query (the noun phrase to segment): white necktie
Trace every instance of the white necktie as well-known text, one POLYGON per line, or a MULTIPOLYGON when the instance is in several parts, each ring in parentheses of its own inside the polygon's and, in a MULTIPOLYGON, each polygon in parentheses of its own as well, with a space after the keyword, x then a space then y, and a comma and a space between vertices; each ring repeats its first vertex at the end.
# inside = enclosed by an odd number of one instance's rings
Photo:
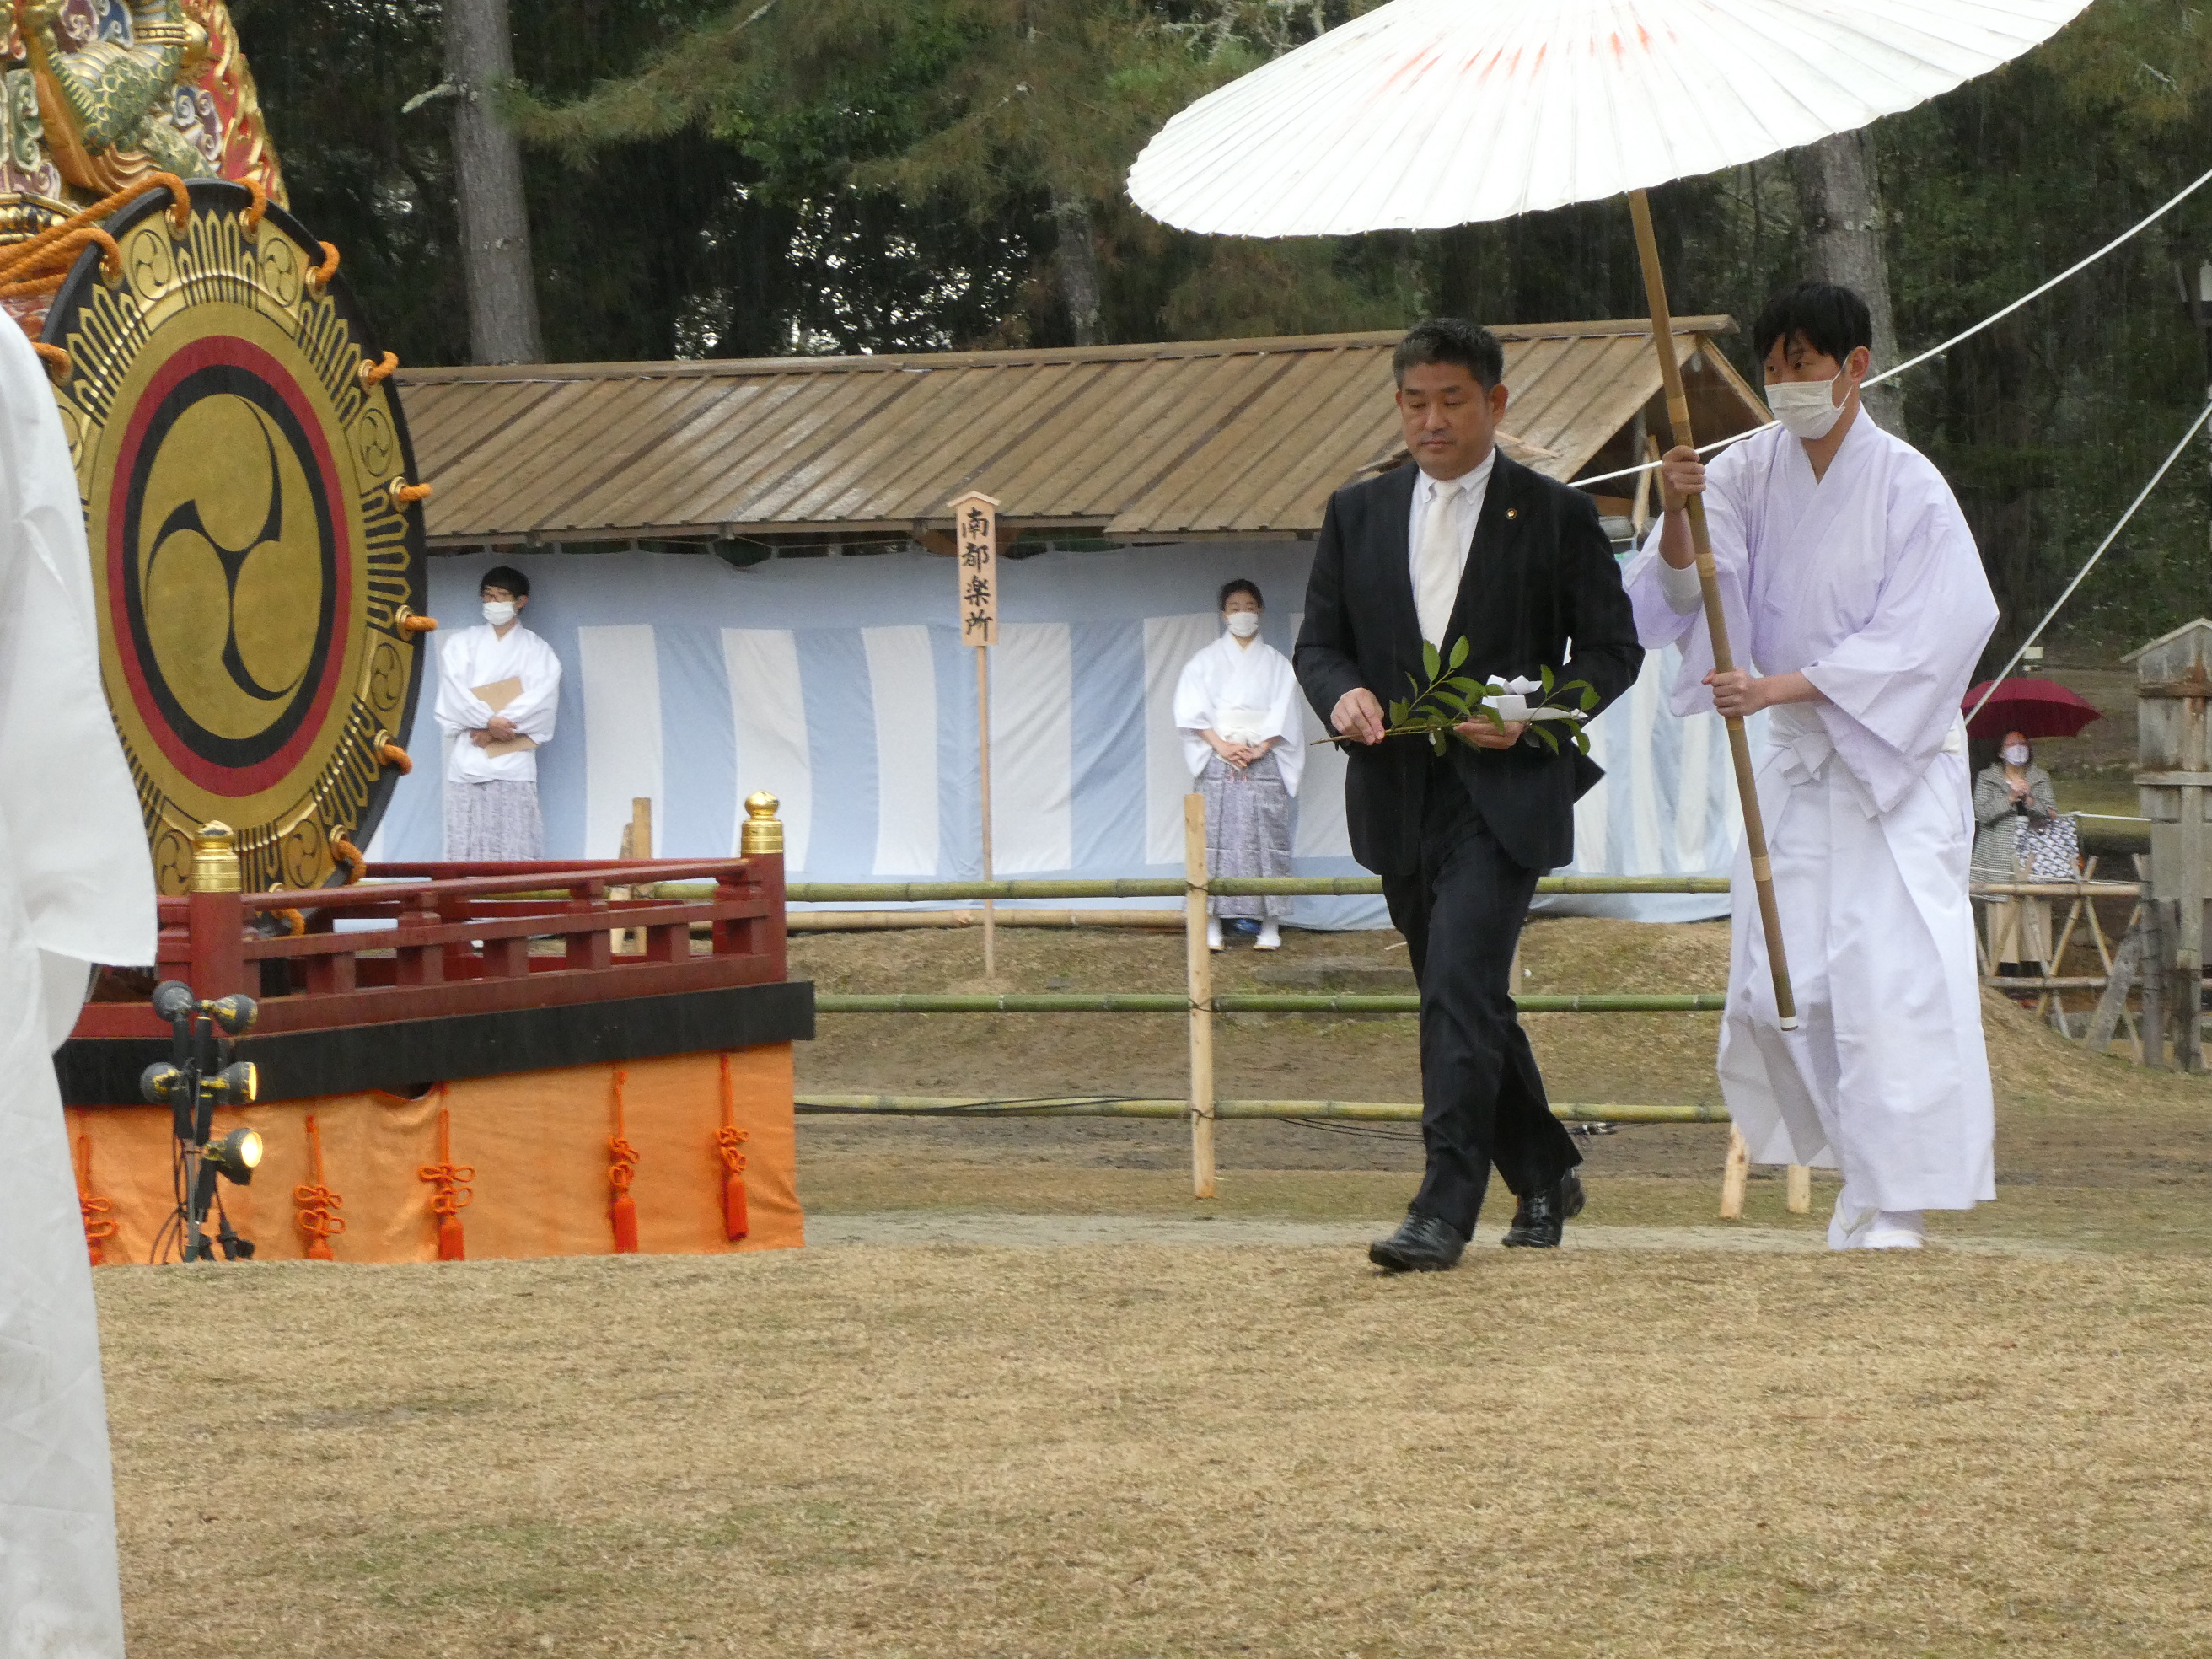
POLYGON ((1459 538, 1457 506, 1463 480, 1432 482, 1431 499, 1422 526, 1415 568, 1415 594, 1418 620, 1424 639, 1443 650, 1449 644, 1444 638, 1461 582, 1467 550, 1459 538))

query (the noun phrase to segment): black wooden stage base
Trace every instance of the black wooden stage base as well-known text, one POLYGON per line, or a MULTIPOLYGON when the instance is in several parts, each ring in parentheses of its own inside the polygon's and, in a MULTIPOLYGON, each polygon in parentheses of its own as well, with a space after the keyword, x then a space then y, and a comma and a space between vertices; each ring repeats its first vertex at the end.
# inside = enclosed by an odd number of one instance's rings
MULTIPOLYGON (((303 1100, 377 1090, 414 1096, 425 1084, 811 1039, 814 1035, 814 987, 810 981, 787 981, 526 1010, 243 1037, 235 1043, 234 1057, 257 1064, 261 1102, 303 1100)), ((143 1105, 138 1080, 146 1066, 171 1058, 166 1038, 76 1038, 57 1055, 63 1098, 70 1106, 143 1105)))

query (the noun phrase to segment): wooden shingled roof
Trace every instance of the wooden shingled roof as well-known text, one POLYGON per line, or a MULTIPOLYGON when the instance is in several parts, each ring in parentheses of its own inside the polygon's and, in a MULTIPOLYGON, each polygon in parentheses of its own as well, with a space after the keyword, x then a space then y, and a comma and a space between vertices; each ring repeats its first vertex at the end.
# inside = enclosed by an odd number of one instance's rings
MULTIPOLYGON (((924 535, 949 523, 945 502, 969 487, 994 494, 1008 528, 1142 542, 1311 535, 1331 490, 1399 450, 1389 365, 1395 332, 1250 340, 916 356, 410 369, 398 377, 422 478, 435 487, 427 508, 433 547, 725 538, 783 541, 924 535)), ((1627 464, 1640 411, 1662 432, 1658 372, 1647 323, 1613 321, 1499 328, 1512 399, 1504 423, 1508 453, 1560 479, 1627 464)), ((1701 439, 1724 435, 1765 419, 1756 398, 1705 339, 1735 326, 1723 316, 1676 319, 1675 350, 1689 371, 1701 439)))

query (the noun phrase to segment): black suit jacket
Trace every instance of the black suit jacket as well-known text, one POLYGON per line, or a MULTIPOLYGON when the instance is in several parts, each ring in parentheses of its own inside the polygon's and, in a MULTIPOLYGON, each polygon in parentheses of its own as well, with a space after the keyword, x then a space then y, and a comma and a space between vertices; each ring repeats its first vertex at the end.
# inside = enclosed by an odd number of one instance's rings
MULTIPOLYGON (((1587 680, 1604 708, 1634 683, 1643 656, 1616 562, 1591 497, 1514 462, 1498 453, 1444 643, 1464 636, 1471 649, 1462 672, 1499 680, 1551 667, 1559 678, 1587 680)), ((1330 499, 1320 532, 1293 665, 1304 695, 1325 724, 1345 692, 1365 685, 1386 705, 1427 682, 1409 563, 1409 518, 1418 467, 1411 464, 1340 489, 1330 499)), ((1423 738, 1392 738, 1377 745, 1348 744, 1347 819, 1353 854, 1362 865, 1386 877, 1417 869, 1423 808, 1428 789, 1455 777, 1504 851, 1526 868, 1547 871, 1573 860, 1573 804, 1603 773, 1568 742, 1555 754, 1530 734, 1509 750, 1481 750, 1455 739, 1440 761, 1423 738)))

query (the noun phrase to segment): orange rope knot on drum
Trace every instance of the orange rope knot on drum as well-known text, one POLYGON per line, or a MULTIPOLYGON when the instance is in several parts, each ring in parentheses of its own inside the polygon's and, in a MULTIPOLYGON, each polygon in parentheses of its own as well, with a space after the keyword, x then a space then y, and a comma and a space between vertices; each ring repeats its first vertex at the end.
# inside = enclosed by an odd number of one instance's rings
POLYGON ((387 350, 383 353, 380 362, 372 362, 365 359, 358 365, 356 371, 358 380, 364 389, 374 387, 389 377, 399 366, 399 361, 395 353, 387 350))
POLYGON ((369 866, 365 855, 351 842, 344 828, 336 828, 330 833, 329 844, 335 859, 349 868, 345 885, 357 884, 365 878, 369 866))
POLYGON ((609 1167, 610 1196, 609 1216, 616 1253, 635 1253, 638 1249, 637 1212, 630 1191, 641 1156, 626 1137, 625 1106, 626 1068, 617 1066, 613 1073, 614 1132, 608 1142, 611 1162, 609 1167))
POLYGON ((326 1184, 321 1142, 316 1116, 311 1113, 306 1118, 310 1181, 294 1188, 296 1226, 307 1240, 306 1260, 334 1261, 328 1238, 346 1231, 347 1221, 337 1212, 342 1208, 342 1198, 326 1184))
POLYGON ((386 732, 378 732, 376 738, 375 754, 382 763, 398 771, 403 776, 412 773, 412 762, 406 751, 386 732))
POLYGON ((340 260, 339 251, 333 244, 318 241, 318 245, 325 257, 321 263, 309 270, 306 280, 311 293, 319 298, 338 270, 340 260))
POLYGON ((403 507, 427 499, 434 494, 434 486, 422 483, 408 483, 395 477, 388 485, 389 495, 395 505, 403 507))
POLYGON ((33 349, 45 364, 50 380, 56 385, 65 383, 73 370, 73 365, 68 353, 61 348, 41 342, 33 342, 33 349))
POLYGON ((397 628, 402 635, 411 636, 436 630, 440 626, 435 618, 414 613, 409 606, 399 606, 395 613, 397 628))
POLYGON ((258 229, 270 204, 266 191, 257 179, 250 175, 235 181, 243 184, 249 192, 252 198, 248 208, 241 216, 242 227, 249 232, 258 229))
POLYGON ((95 1195, 92 1190, 92 1152, 88 1134, 81 1132, 77 1139, 76 1164, 81 1214, 90 1263, 94 1266, 104 1265, 103 1241, 116 1236, 119 1224, 110 1218, 113 1206, 110 1200, 95 1195))
MULTIPOLYGON (((450 1109, 441 1106, 439 1115, 439 1162, 421 1167, 418 1178, 434 1186, 429 1206, 436 1220, 438 1260, 444 1261, 465 1260, 465 1236, 458 1212, 472 1202, 473 1167, 454 1165, 451 1157, 450 1109)), ((441 1100, 447 1093, 447 1085, 439 1085, 441 1100)))
POLYGON ((723 1204, 726 1239, 732 1243, 741 1241, 750 1235, 747 1194, 744 1177, 747 1161, 742 1147, 750 1136, 735 1124, 734 1092, 730 1055, 726 1052, 720 1056, 720 1076, 722 1123, 715 1137, 715 1148, 723 1165, 723 1204))

